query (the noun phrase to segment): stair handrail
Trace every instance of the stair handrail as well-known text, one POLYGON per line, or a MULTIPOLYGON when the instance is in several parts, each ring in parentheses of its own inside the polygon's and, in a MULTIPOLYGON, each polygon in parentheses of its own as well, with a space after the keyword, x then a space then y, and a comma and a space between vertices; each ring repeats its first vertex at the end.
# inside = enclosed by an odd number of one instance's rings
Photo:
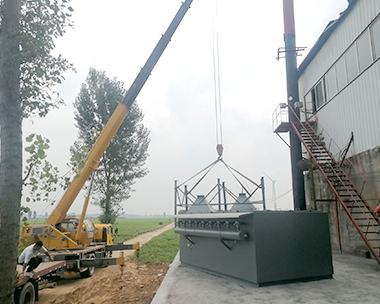
MULTIPOLYGON (((346 158, 345 157, 344 164, 345 165, 349 164, 354 170, 357 178, 361 178, 361 186, 359 181, 355 182, 358 186, 357 189, 362 188, 359 194, 363 195, 364 189, 367 186, 367 193, 373 195, 373 198, 368 198, 367 199, 368 195, 366 195, 366 201, 375 201, 376 206, 380 205, 380 196, 378 192, 374 188, 365 178, 358 168, 353 163, 350 159, 346 158)), ((311 126, 310 121, 315 124, 318 124, 318 128, 323 132, 319 132, 319 137, 326 136, 329 138, 329 144, 330 142, 329 148, 333 143, 338 152, 339 157, 333 157, 339 161, 339 159, 343 154, 343 149, 340 148, 338 144, 334 141, 332 137, 327 131, 320 123, 314 114, 312 121, 310 118, 305 121, 307 123, 311 126)), ((293 108, 288 105, 286 106, 293 112, 299 123, 303 123, 300 119, 296 114, 293 108)), ((346 171, 344 172, 348 175, 346 171)), ((330 147, 328 150, 330 151, 330 147)))
MULTIPOLYGON (((366 203, 365 200, 358 191, 354 187, 355 196, 347 187, 344 182, 340 175, 341 172, 344 175, 346 179, 350 181, 349 177, 346 172, 342 169, 337 161, 327 148, 323 144, 324 152, 328 154, 332 161, 333 162, 327 162, 323 163, 325 170, 328 166, 331 171, 345 189, 345 190, 349 195, 352 200, 352 204, 355 204, 355 207, 359 208, 363 214, 367 211, 361 207, 358 203, 356 196, 359 197, 361 202, 364 202, 368 209, 371 213, 373 217, 378 218, 371 206, 366 203), (340 171, 335 169, 340 168, 340 171)), ((314 160, 317 165, 321 167, 321 172, 325 179, 329 180, 323 169, 321 164, 316 157, 309 147, 305 146, 305 147, 309 154, 314 160)), ((313 131, 314 135, 319 137, 309 122, 304 122, 298 121, 303 127, 305 123, 309 128, 309 129, 313 131)), ((318 142, 315 141, 313 137, 310 134, 308 139, 312 141, 315 146, 320 146, 318 142)), ((332 191, 339 197, 339 191, 332 191)), ((367 219, 369 221, 372 219, 368 216, 367 219)), ((302 137, 300 133, 299 136, 302 137)), ((348 212, 348 206, 347 209, 348 212)))
POLYGON ((375 248, 379 249, 379 247, 374 247, 369 241, 373 241, 367 238, 370 226, 377 226, 380 222, 380 218, 358 191, 353 183, 345 171, 327 148, 325 144, 312 126, 309 121, 302 122, 296 114, 294 113, 299 123, 290 122, 294 131, 303 143, 305 148, 323 176, 348 216, 351 220, 356 229, 361 236, 368 249, 376 261, 380 264, 380 257, 375 250, 375 248), (353 215, 353 208, 359 207, 362 217, 356 219, 353 215), (318 146, 324 151, 319 155, 327 155, 322 163, 318 157, 319 149, 318 146), (328 175, 327 170, 329 166, 331 169, 332 176, 328 175), (349 197, 348 201, 342 197, 343 193, 349 197), (365 220, 366 222, 359 224, 358 220, 365 220), (336 189, 337 184, 338 185, 343 188, 336 189), (351 204, 350 211, 347 203, 351 204), (317 148, 314 154, 313 147, 317 148))
MULTIPOLYGON (((377 254, 374 248, 367 237, 368 231, 368 227, 372 219, 368 217, 368 213, 362 211, 362 214, 366 214, 366 220, 368 220, 367 231, 365 234, 358 224, 356 219, 353 217, 352 212, 348 210, 348 206, 345 204, 338 191, 331 181, 327 176, 321 165, 318 161, 316 157, 309 146, 305 144, 305 149, 309 152, 310 156, 314 161, 328 184, 348 216, 351 220, 356 229, 361 236, 367 247, 375 259, 380 265, 380 258, 377 254)), ((335 159, 325 146, 323 146, 324 150, 328 153, 331 158, 332 162, 326 162, 335 172, 335 168, 332 166, 333 164, 338 165, 337 168, 340 168, 340 172, 347 176, 343 169, 338 164, 335 159)), ((379 218, 376 213, 374 213, 370 206, 363 199, 362 201, 367 207, 377 224, 379 223, 379 218)), ((294 122, 291 122, 292 126, 294 130, 300 138, 302 138, 301 134, 297 128, 294 122)), ((341 182, 341 184, 345 187, 347 192, 350 192, 346 185, 338 174, 334 175, 339 178, 341 182)), ((304 127, 304 123, 308 125, 313 132, 317 135, 312 127, 309 122, 304 122, 298 121, 304 127)), ((360 199, 362 199, 361 195, 354 188, 354 192, 356 192, 360 199)), ((315 143, 316 143, 314 139, 310 135, 310 139, 315 143)), ((356 206, 361 209, 363 208, 359 205, 356 206)), ((355 203, 358 202, 354 199, 355 203)), ((352 196, 351 192, 350 194, 351 198, 352 196)))

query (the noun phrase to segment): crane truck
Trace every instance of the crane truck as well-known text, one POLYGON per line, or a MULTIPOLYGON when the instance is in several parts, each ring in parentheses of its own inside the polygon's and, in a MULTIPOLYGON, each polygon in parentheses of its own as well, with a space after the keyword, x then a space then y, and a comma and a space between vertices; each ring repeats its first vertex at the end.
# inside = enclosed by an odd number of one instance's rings
POLYGON ((88 277, 92 275, 95 267, 101 267, 124 263, 124 258, 114 258, 109 255, 110 252, 118 250, 139 249, 139 244, 113 244, 112 229, 111 225, 94 224, 85 216, 89 200, 89 195, 85 200, 80 218, 66 217, 67 212, 87 180, 97 168, 100 159, 116 132, 127 115, 132 104, 135 100, 167 46, 172 36, 190 7, 192 0, 186 0, 180 7, 165 33, 160 39, 143 67, 140 71, 121 102, 120 102, 85 159, 83 168, 79 170, 75 178, 69 186, 58 204, 44 224, 23 226, 22 237, 31 241, 41 240, 54 259, 54 264, 36 269, 36 274, 32 277, 19 276, 15 296, 15 302, 19 304, 32 303, 38 299, 38 284, 40 280, 58 275, 63 270, 79 272, 82 277, 88 277))

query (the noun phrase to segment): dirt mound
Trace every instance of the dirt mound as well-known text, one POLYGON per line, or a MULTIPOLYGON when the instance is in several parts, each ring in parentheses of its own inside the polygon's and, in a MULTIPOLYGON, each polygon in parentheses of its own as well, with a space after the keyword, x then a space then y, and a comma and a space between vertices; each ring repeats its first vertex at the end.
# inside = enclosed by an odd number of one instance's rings
MULTIPOLYGON (((110 266, 106 268, 97 269, 92 277, 85 279, 80 279, 78 274, 68 278, 59 281, 55 288, 47 288, 40 291, 40 296, 38 304, 100 304, 104 303, 111 304, 132 303, 143 304, 151 302, 167 271, 170 264, 162 263, 140 265, 133 261, 129 260, 128 256, 133 254, 134 250, 123 251, 126 258, 122 277, 121 271, 119 266, 110 266)), ((139 242, 141 246, 146 243, 154 237, 174 227, 173 223, 164 227, 138 236, 126 242, 132 244, 139 242)), ((119 256, 119 252, 114 252, 115 256, 119 256)))
MULTIPOLYGON (((56 304, 99 304, 112 303, 116 304, 127 303, 132 303, 147 304, 151 302, 167 271, 170 264, 161 263, 140 265, 133 261, 126 259, 122 277, 120 267, 110 267, 97 270, 93 276, 89 278, 80 280, 75 280, 71 285, 69 293, 63 293, 59 295, 53 300, 45 303, 56 304)), ((41 293, 41 303, 44 297, 41 293)))

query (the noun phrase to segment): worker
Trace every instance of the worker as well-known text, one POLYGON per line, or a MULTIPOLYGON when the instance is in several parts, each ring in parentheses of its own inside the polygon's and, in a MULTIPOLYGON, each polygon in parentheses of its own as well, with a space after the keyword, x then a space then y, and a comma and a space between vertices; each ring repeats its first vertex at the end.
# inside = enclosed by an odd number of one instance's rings
POLYGON ((54 261, 54 260, 48 251, 43 245, 42 241, 38 241, 34 244, 32 244, 25 248, 19 257, 18 262, 23 266, 22 270, 22 274, 26 273, 25 272, 26 267, 29 266, 27 270, 27 274, 29 275, 34 273, 33 270, 37 268, 42 261, 42 258, 37 256, 38 254, 43 253, 44 253, 49 257, 50 261, 54 261))

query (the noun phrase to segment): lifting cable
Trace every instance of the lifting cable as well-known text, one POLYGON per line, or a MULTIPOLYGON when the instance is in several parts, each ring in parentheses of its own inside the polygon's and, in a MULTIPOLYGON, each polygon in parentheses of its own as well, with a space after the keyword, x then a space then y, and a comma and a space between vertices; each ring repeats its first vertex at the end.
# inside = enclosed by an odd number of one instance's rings
POLYGON ((187 193, 190 194, 199 184, 206 176, 219 161, 223 163, 240 185, 245 191, 247 193, 251 193, 251 191, 248 191, 236 175, 235 173, 236 173, 248 181, 256 186, 256 188, 252 193, 251 195, 256 192, 259 188, 262 188, 262 185, 260 185, 253 181, 249 178, 237 170, 227 164, 223 159, 219 158, 218 159, 207 166, 179 185, 176 187, 179 188, 184 185, 189 181, 199 175, 205 171, 206 171, 203 175, 187 193))
POLYGON ((178 186, 178 188, 186 183, 203 172, 206 171, 206 172, 200 179, 191 189, 188 193, 190 193, 204 178, 210 171, 221 159, 223 151, 222 132, 221 100, 220 78, 219 55, 218 30, 217 21, 217 0, 215 0, 215 3, 212 15, 213 56, 214 82, 215 113, 216 121, 216 139, 217 145, 216 147, 218 155, 218 159, 188 179, 178 186))
POLYGON ((222 127, 221 104, 220 76, 219 53, 219 42, 218 31, 217 8, 217 0, 215 0, 215 4, 213 13, 212 18, 212 24, 213 46, 213 57, 214 79, 214 85, 215 105, 216 127, 216 136, 217 146, 216 149, 220 159, 223 152, 222 127))
POLYGON ((261 185, 259 185, 238 171, 226 164, 222 159, 223 148, 222 129, 221 97, 220 71, 219 56, 219 45, 218 22, 218 6, 217 4, 218 0, 215 0, 212 22, 213 44, 213 52, 214 74, 214 84, 215 104, 216 126, 216 134, 217 146, 216 148, 219 156, 218 158, 226 167, 246 192, 247 193, 251 193, 244 186, 234 173, 235 172, 247 180, 252 183, 257 187, 255 191, 259 188, 261 188, 261 185))
POLYGON ((203 172, 207 170, 207 171, 196 184, 192 188, 189 192, 190 193, 204 178, 210 171, 215 165, 218 161, 219 163, 219 159, 217 159, 217 160, 213 162, 197 173, 195 174, 191 177, 179 185, 178 188, 185 184, 189 181, 203 172))
POLYGON ((238 182, 246 192, 246 193, 250 193, 250 191, 248 191, 237 177, 233 172, 233 171, 235 172, 253 184, 257 187, 256 190, 253 192, 257 191, 257 189, 262 188, 262 186, 256 183, 238 171, 225 163, 224 160, 221 160, 221 161, 227 168, 238 182))
POLYGON ((218 159, 188 179, 177 187, 180 187, 189 181, 203 172, 206 171, 205 173, 199 180, 188 192, 188 194, 192 192, 211 170, 221 159, 223 151, 222 140, 222 128, 221 105, 221 99, 220 78, 219 55, 218 33, 217 18, 217 0, 215 0, 215 4, 212 16, 213 55, 214 83, 215 112, 216 122, 216 136, 218 159))
POLYGON ((244 189, 246 193, 250 193, 243 184, 238 178, 235 173, 246 179, 257 187, 250 196, 257 191, 257 190, 263 186, 256 183, 235 169, 225 163, 225 162, 222 158, 223 150, 222 127, 221 100, 220 68, 219 61, 219 38, 218 31, 217 8, 217 4, 218 0, 215 0, 215 3, 212 15, 212 25, 213 47, 214 88, 215 102, 216 131, 216 138, 217 144, 216 148, 218 155, 217 160, 213 162, 197 173, 176 187, 179 188, 178 189, 192 179, 204 172, 205 172, 202 176, 188 192, 187 190, 187 194, 191 194, 191 193, 199 184, 219 161, 223 163, 240 185, 244 189))

